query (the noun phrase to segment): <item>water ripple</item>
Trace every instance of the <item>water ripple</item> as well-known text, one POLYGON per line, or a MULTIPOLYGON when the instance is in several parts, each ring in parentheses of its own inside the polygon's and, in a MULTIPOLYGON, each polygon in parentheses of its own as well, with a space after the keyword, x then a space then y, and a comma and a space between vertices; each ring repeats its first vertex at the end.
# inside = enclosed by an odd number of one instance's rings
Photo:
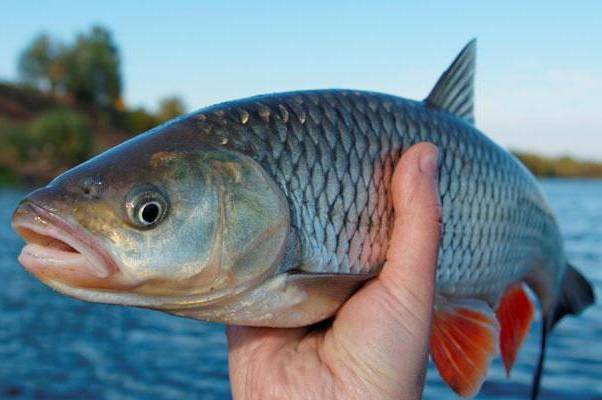
MULTIPOLYGON (((0 192, 0 238, 4 244, 0 251, 0 273, 5 283, 0 294, 0 399, 188 399, 230 399, 227 370, 226 343, 223 326, 178 318, 153 311, 85 303, 57 295, 29 276, 16 264, 16 257, 22 242, 10 231, 8 221, 12 210, 23 193, 5 190, 0 192)), ((542 399, 602 399, 602 306, 598 303, 578 319, 569 318, 562 322, 551 337, 542 399)), ((598 297, 602 299, 602 182, 545 181, 544 186, 564 232, 569 257, 594 283, 598 297)), ((517 360, 511 379, 507 381, 500 359, 495 359, 479 399, 524 399, 528 397, 533 366, 537 357, 539 324, 535 323, 517 360)), ((440 379, 430 365, 424 398, 433 399, 455 398, 440 379)))

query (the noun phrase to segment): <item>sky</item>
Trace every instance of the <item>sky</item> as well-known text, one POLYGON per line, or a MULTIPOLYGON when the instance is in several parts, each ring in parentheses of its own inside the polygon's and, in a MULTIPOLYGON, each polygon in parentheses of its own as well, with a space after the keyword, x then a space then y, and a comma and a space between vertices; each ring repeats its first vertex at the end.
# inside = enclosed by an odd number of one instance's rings
POLYGON ((478 43, 475 108, 477 127, 505 147, 553 155, 567 154, 602 161, 602 1, 440 1, 267 1, 101 1, 15 1, 1 0, 3 15, 0 25, 0 81, 17 79, 16 62, 19 53, 38 33, 45 31, 65 41, 71 41, 77 32, 87 31, 93 24, 100 24, 111 30, 121 53, 125 100, 128 105, 155 108, 160 99, 172 95, 181 96, 190 111, 218 102, 264 93, 313 88, 349 88, 379 91, 414 99, 423 99, 441 74, 468 40, 476 36, 478 43))

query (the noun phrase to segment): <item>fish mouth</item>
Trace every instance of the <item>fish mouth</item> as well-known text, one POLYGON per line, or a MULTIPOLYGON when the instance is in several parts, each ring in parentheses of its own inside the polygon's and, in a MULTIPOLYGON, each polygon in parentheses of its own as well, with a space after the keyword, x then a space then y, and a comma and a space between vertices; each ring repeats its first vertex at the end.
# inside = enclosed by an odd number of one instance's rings
POLYGON ((103 287, 101 282, 109 280, 119 269, 108 253, 104 249, 100 243, 78 226, 70 223, 61 217, 42 207, 27 200, 19 206, 13 215, 12 228, 27 242, 18 258, 23 267, 44 282, 57 280, 72 286, 87 287, 103 287))

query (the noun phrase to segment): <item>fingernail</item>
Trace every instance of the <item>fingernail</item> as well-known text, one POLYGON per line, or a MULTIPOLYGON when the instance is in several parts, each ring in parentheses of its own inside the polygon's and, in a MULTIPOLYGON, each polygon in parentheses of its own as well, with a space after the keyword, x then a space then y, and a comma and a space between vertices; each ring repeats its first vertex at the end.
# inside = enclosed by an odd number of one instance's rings
POLYGON ((419 167, 421 172, 427 175, 434 177, 437 175, 438 169, 438 158, 439 158, 437 149, 434 151, 425 151, 420 155, 419 162, 419 167))

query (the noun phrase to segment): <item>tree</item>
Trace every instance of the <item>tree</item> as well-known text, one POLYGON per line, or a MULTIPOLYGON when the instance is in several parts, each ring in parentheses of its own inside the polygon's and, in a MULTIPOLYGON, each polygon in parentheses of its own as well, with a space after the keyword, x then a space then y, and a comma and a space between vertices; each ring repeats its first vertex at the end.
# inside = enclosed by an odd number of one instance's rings
POLYGON ((118 49, 109 31, 102 27, 95 25, 88 34, 79 34, 74 45, 66 53, 64 59, 66 72, 65 77, 65 88, 77 101, 94 105, 113 107, 120 99, 122 85, 120 71, 120 59, 118 49))
POLYGON ((122 85, 120 71, 120 61, 119 52, 110 32, 103 27, 95 26, 89 32, 78 35, 74 44, 69 46, 63 46, 47 34, 41 34, 24 50, 19 59, 19 72, 23 80, 40 89, 47 89, 55 94, 59 89, 68 93, 78 102, 107 107, 118 107, 121 103, 121 95, 122 85))
POLYGON ((21 77, 24 81, 42 90, 48 90, 54 94, 64 75, 64 67, 62 63, 62 55, 63 49, 61 45, 53 39, 47 33, 42 33, 36 37, 28 47, 21 53, 18 63, 18 70, 21 77))
POLYGON ((180 98, 174 96, 161 100, 159 104, 159 108, 157 114, 157 118, 162 122, 176 117, 186 112, 186 108, 183 102, 180 98))
POLYGON ((156 117, 151 114, 144 109, 140 107, 126 112, 126 121, 127 127, 131 134, 135 134, 146 131, 156 126, 159 122, 156 117))

